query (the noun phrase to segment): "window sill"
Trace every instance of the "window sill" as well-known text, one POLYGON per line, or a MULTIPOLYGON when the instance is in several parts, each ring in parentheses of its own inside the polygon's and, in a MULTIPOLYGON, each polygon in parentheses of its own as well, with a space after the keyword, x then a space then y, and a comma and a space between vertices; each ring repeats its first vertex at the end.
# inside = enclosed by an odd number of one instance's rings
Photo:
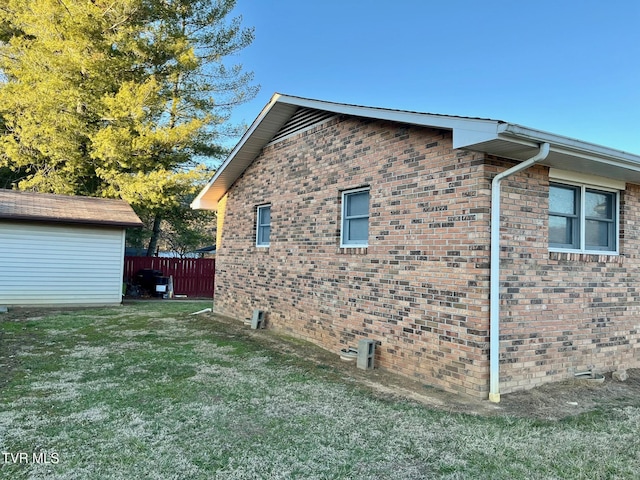
POLYGON ((624 261, 624 256, 614 252, 606 253, 585 252, 565 251, 549 251, 549 260, 594 263, 615 263, 622 264, 624 261))
POLYGON ((338 254, 343 254, 362 255, 366 255, 369 248, 365 246, 361 247, 357 247, 353 246, 355 247, 340 247, 338 250, 338 254))

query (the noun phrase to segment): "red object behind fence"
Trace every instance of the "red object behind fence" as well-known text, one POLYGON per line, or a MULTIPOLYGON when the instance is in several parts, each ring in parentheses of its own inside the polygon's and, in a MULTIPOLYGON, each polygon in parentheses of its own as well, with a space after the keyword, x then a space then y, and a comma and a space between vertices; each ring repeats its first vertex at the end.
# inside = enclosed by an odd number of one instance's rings
POLYGON ((124 278, 126 282, 134 283, 136 273, 142 269, 160 270, 165 277, 173 276, 174 295, 186 295, 190 297, 203 297, 212 298, 214 293, 215 265, 215 259, 194 259, 154 257, 141 257, 125 256, 124 269, 124 278))

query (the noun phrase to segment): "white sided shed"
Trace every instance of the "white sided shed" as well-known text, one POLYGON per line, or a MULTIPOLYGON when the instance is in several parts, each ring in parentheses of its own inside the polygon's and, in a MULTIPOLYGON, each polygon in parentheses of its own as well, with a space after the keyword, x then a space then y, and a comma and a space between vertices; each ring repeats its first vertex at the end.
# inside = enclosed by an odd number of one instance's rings
POLYGON ((0 189, 0 306, 69 305, 112 305, 121 303, 124 261, 125 237, 125 227, 140 227, 142 223, 133 210, 126 202, 120 200, 23 192, 0 189))

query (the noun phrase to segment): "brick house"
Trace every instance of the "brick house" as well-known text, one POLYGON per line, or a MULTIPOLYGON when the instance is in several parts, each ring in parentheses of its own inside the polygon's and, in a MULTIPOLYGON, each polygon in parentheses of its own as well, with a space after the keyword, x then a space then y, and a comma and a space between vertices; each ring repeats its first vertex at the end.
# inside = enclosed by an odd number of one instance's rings
POLYGON ((640 156, 500 121, 409 112, 332 103, 275 94, 191 207, 218 210, 215 312, 244 319, 256 308, 265 310, 269 324, 336 352, 365 338, 377 341, 376 365, 444 389, 498 401, 503 394, 573 377, 578 372, 593 369, 599 373, 640 366, 640 237, 640 156))

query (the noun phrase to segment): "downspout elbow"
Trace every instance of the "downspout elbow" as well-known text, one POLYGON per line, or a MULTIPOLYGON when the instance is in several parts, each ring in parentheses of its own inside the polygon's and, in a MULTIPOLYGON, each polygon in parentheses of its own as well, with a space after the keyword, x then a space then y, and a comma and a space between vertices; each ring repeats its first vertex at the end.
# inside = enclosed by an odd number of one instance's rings
POLYGON ((548 142, 540 145, 538 153, 529 159, 495 176, 492 181, 491 219, 490 261, 490 383, 489 401, 496 403, 500 401, 499 379, 500 321, 500 237, 501 196, 500 187, 503 179, 522 171, 547 158, 550 148, 548 142))
POLYGON ((537 162, 542 161, 547 158, 550 150, 550 146, 549 143, 542 143, 539 148, 538 152, 535 156, 528 159, 503 172, 500 173, 495 176, 492 181, 492 188, 498 186, 503 179, 508 177, 523 170, 527 169, 537 162))

